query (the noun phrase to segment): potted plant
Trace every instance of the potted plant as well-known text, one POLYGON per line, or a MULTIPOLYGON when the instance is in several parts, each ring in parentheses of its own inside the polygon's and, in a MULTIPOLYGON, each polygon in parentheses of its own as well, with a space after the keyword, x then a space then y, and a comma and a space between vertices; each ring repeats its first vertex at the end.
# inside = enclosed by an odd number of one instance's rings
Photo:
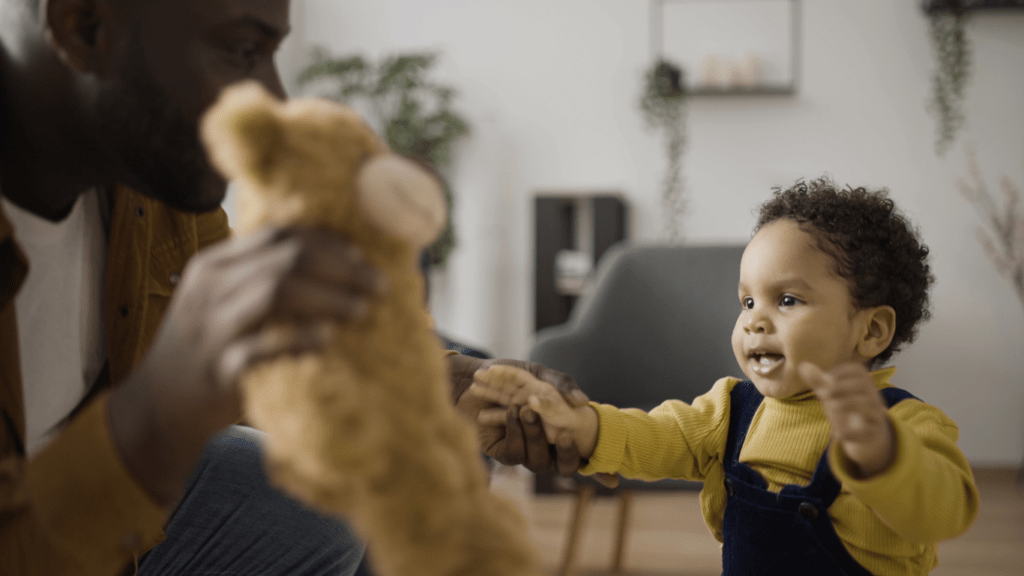
POLYGON ((640 108, 649 127, 663 131, 667 163, 666 172, 662 182, 661 200, 662 204, 665 236, 668 242, 673 243, 681 241, 683 237, 682 222, 686 209, 685 189, 682 176, 682 159, 685 147, 685 110, 686 96, 681 68, 663 59, 658 61, 645 72, 643 90, 640 102, 640 108))
POLYGON ((942 156, 955 138, 957 131, 963 126, 965 119, 963 108, 966 87, 970 74, 970 47, 963 29, 968 14, 963 0, 926 0, 924 7, 930 22, 930 37, 936 59, 936 68, 932 75, 932 93, 929 109, 936 115, 938 123, 938 133, 936 141, 936 152, 942 156))
MULTIPOLYGON (((364 104, 370 118, 394 152, 422 161, 438 172, 443 185, 450 216, 454 205, 452 192, 448 184, 449 175, 453 162, 453 147, 458 140, 469 133, 469 123, 451 107, 456 91, 452 88, 434 81, 427 77, 437 58, 437 53, 414 53, 389 56, 375 64, 358 55, 336 58, 323 49, 314 50, 311 64, 299 74, 299 84, 304 85, 318 81, 332 83, 335 89, 328 97, 349 104, 364 104)), ((450 217, 442 236, 428 249, 432 265, 443 265, 456 245, 456 236, 452 223, 454 219, 450 217)))

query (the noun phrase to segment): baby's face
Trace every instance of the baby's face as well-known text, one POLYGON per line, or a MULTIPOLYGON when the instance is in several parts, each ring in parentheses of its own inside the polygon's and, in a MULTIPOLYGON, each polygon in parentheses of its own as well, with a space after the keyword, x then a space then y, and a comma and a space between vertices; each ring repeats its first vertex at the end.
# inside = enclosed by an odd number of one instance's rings
POLYGON ((797 367, 803 362, 811 362, 825 370, 848 361, 867 362, 857 352, 857 343, 867 329, 863 314, 857 312, 846 282, 834 274, 831 258, 818 248, 815 239, 792 220, 782 219, 766 225, 752 239, 742 256, 739 287, 740 313, 733 331, 732 343, 735 355, 744 373, 765 397, 786 398, 810 389, 798 374, 797 367))

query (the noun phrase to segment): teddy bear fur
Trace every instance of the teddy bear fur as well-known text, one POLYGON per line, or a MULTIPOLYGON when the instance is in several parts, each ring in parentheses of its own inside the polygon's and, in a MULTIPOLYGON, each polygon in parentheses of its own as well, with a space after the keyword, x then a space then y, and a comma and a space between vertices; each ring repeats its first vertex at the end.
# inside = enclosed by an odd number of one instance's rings
POLYGON ((229 179, 239 183, 239 232, 245 234, 266 225, 307 224, 330 226, 351 240, 389 281, 388 294, 374 301, 366 320, 338 325, 332 342, 324 352, 280 358, 257 365, 244 374, 241 385, 247 420, 268 434, 264 461, 273 482, 312 506, 347 519, 368 543, 375 569, 383 576, 439 576, 456 575, 531 576, 539 574, 528 540, 525 522, 514 505, 490 493, 473 426, 453 409, 447 363, 425 307, 423 281, 417 265, 419 247, 381 231, 364 218, 355 199, 357 174, 368 160, 389 150, 356 112, 342 105, 319 99, 276 100, 253 83, 228 90, 204 118, 202 134, 214 165, 229 179))

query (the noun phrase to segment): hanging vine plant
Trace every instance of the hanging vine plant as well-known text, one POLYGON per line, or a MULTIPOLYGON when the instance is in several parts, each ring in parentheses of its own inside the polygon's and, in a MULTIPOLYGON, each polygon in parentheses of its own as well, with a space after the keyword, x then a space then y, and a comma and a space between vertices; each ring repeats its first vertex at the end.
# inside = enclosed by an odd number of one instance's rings
POLYGON ((939 155, 943 155, 955 138, 958 131, 964 124, 965 118, 963 107, 966 88, 970 74, 971 56, 970 47, 964 32, 964 26, 967 16, 963 0, 933 0, 925 6, 930 22, 930 36, 936 59, 936 68, 932 76, 932 97, 928 107, 938 120, 936 150, 939 155))
POLYGON ((665 235, 670 243, 680 242, 683 238, 682 224, 686 209, 685 189, 682 176, 682 160, 686 142, 685 135, 685 112, 686 96, 681 68, 663 59, 658 61, 645 73, 640 108, 649 127, 663 131, 667 164, 666 173, 663 179, 661 198, 665 235))
POLYGON ((456 245, 457 237, 452 222, 454 197, 448 183, 453 157, 454 144, 469 133, 469 123, 451 107, 456 93, 454 89, 430 80, 427 74, 438 58, 436 53, 413 53, 386 57, 376 65, 359 56, 334 57, 319 47, 313 51, 313 62, 299 74, 299 85, 325 80, 335 84, 335 91, 328 96, 343 103, 354 104, 361 100, 369 109, 369 115, 391 149, 395 152, 423 162, 437 171, 444 188, 449 217, 442 235, 428 250, 431 264, 443 266, 456 245))

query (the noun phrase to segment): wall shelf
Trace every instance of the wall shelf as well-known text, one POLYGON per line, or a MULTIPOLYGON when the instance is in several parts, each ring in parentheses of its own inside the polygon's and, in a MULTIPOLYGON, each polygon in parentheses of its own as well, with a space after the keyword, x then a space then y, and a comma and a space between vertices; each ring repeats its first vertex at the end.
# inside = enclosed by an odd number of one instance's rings
POLYGON ((1004 10, 1015 9, 1019 10, 1024 9, 1024 0, 922 0, 922 10, 927 13, 950 12, 967 12, 985 10, 1004 10))
POLYGON ((698 97, 739 96, 794 96, 797 92, 796 86, 792 85, 784 85, 776 86, 766 85, 764 86, 740 87, 719 88, 715 87, 693 87, 686 92, 687 96, 698 97))

